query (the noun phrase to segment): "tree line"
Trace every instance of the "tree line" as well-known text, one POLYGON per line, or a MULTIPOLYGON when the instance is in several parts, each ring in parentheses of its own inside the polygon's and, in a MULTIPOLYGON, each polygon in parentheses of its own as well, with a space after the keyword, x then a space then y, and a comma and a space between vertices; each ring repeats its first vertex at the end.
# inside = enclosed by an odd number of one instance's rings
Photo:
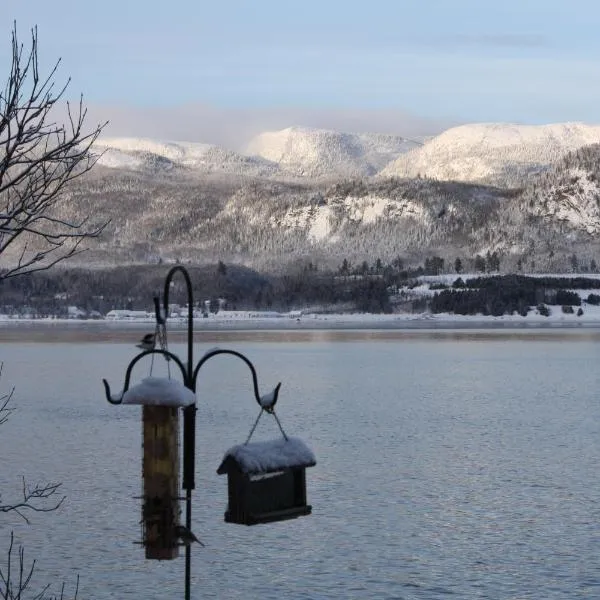
MULTIPOLYGON (((451 313, 465 315, 473 315, 477 314, 497 316, 516 313, 525 316, 535 307, 542 315, 547 311, 547 304, 563 306, 563 312, 574 312, 572 307, 581 307, 581 296, 572 289, 597 289, 600 282, 596 279, 579 277, 571 278, 547 277, 531 277, 519 275, 504 275, 469 279, 466 283, 459 277, 450 288, 441 290, 434 295, 430 303, 430 310, 434 313, 451 313)), ((600 301, 596 294, 588 294, 588 303, 595 304, 600 301)))
MULTIPOLYGON (((344 277, 330 271, 321 271, 314 267, 294 269, 277 275, 265 275, 246 267, 219 262, 215 265, 187 267, 192 282, 193 296, 202 310, 206 300, 215 312, 219 306, 231 310, 271 310, 288 311, 312 306, 330 308, 336 306, 366 312, 387 312, 391 310, 386 280, 373 274, 358 278, 344 277)), ((107 269, 58 268, 24 277, 0 281, 0 311, 7 313, 33 313, 40 317, 55 316, 66 316, 68 307, 75 306, 87 312, 102 315, 114 309, 153 310, 153 296, 162 295, 166 269, 164 265, 140 265, 107 269)), ((176 281, 170 292, 171 303, 183 305, 188 301, 185 288, 176 281)))

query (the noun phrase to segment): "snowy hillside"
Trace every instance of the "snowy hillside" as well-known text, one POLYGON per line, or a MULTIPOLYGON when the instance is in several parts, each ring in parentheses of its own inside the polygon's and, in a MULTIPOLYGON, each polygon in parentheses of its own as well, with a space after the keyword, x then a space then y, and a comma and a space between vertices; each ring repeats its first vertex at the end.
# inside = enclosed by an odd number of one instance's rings
POLYGON ((569 124, 529 127, 491 124, 456 127, 419 147, 396 136, 342 133, 297 128, 262 134, 251 142, 252 157, 211 145, 126 138, 99 140, 95 149, 104 151, 99 167, 71 186, 56 217, 77 222, 89 215, 100 215, 111 222, 85 259, 91 264, 112 264, 166 260, 226 260, 271 267, 309 256, 315 263, 339 265, 344 258, 356 264, 376 257, 390 261, 398 257, 418 265, 427 257, 438 256, 450 263, 458 258, 474 267, 476 257, 499 256, 502 269, 542 272, 582 268, 595 272, 600 256, 600 148, 600 126, 569 124), (430 177, 367 177, 392 155, 397 157, 384 171, 430 177), (411 144, 413 149, 397 158, 411 144))
POLYGON ((541 126, 528 126, 505 124, 473 124, 452 128, 422 144, 396 135, 362 133, 358 134, 296 127, 261 133, 250 142, 244 155, 209 144, 186 142, 162 142, 140 138, 102 138, 96 142, 95 149, 105 152, 98 163, 106 167, 157 173, 177 170, 190 175, 202 175, 216 173, 268 178, 334 179, 345 178, 363 178, 379 174, 384 177, 419 177, 520 187, 526 176, 545 170, 569 152, 600 141, 600 126, 570 123, 541 126))
POLYGON ((209 144, 186 142, 163 142, 140 138, 100 138, 93 147, 98 153, 103 152, 97 164, 110 168, 126 169, 151 172, 181 169, 191 174, 223 173, 233 175, 247 175, 268 177, 278 172, 278 166, 258 157, 250 157, 209 144))
POLYGON ((600 145, 596 144, 584 147, 577 151, 570 153, 545 173, 533 178, 523 193, 523 209, 533 215, 541 217, 547 221, 555 221, 592 235, 600 234, 600 145))
MULTIPOLYGON (((55 217, 76 222, 91 214, 111 221, 101 237, 84 259, 87 264, 126 264, 131 262, 220 260, 270 268, 307 257, 320 264, 339 265, 345 258, 355 264, 380 258, 389 262, 400 256, 408 264, 422 264, 425 258, 438 255, 450 264, 458 258, 475 269, 476 257, 498 256, 503 270, 526 270, 530 272, 565 271, 577 264, 594 271, 600 255, 600 185, 600 146, 585 146, 531 179, 524 190, 506 190, 496 187, 427 179, 340 178, 336 181, 286 181, 282 178, 182 177, 178 166, 166 178, 150 171, 100 168, 75 183, 55 217)), ((217 161, 219 150, 211 147, 206 153, 216 153, 217 161)))
POLYGON ((245 155, 209 144, 185 142, 163 142, 140 138, 102 138, 96 142, 95 149, 103 153, 98 163, 104 167, 154 172, 182 169, 191 174, 219 173, 260 177, 328 178, 369 176, 376 173, 403 153, 417 146, 418 142, 410 141, 398 136, 382 134, 351 134, 325 130, 290 128, 281 131, 261 133, 250 142, 245 155))
POLYGON ((355 176, 359 177, 373 175, 395 158, 419 144, 399 136, 380 134, 355 134, 324 130, 292 127, 283 130, 263 133, 255 137, 249 144, 246 150, 248 154, 255 155, 278 164, 280 168, 291 175, 312 178, 344 176, 355 176))
POLYGON ((441 180, 510 184, 523 175, 545 169, 568 152, 600 141, 600 126, 577 123, 566 123, 536 126, 492 124, 473 124, 452 128, 426 142, 423 146, 402 155, 382 170, 381 176, 415 177, 419 176, 441 180))

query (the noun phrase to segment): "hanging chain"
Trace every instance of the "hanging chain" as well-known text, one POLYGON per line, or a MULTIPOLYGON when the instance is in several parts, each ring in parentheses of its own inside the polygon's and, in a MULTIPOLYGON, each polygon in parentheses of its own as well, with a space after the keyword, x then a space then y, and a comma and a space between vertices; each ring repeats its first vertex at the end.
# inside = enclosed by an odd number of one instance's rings
POLYGON ((262 415, 264 411, 264 408, 261 408, 261 410, 253 426, 252 427, 250 432, 246 440, 245 444, 248 444, 255 430, 262 415))
MULTIPOLYGON (((156 340, 162 351, 168 351, 167 331, 166 327, 166 323, 157 323, 156 330, 156 340)), ((168 377, 171 378, 170 363, 170 356, 165 356, 167 363, 168 377)))
POLYGON ((288 437, 283 428, 279 419, 276 414, 274 410, 272 410, 271 413, 275 419, 277 423, 282 434, 286 441, 288 440, 288 437))
MULTIPOLYGON (((152 349, 156 348, 158 346, 161 350, 168 351, 168 346, 166 324, 157 322, 155 329, 154 338, 152 349)), ((170 380, 171 375, 170 366, 170 356, 164 356, 167 363, 168 376, 170 380)), ((155 356, 154 352, 151 356, 150 372, 149 375, 151 376, 153 371, 154 361, 155 356)))
POLYGON ((255 421, 247 438, 245 444, 248 444, 253 434, 256 429, 260 419, 264 411, 265 412, 270 413, 275 419, 280 430, 283 436, 286 441, 289 439, 283 428, 281 423, 274 410, 274 409, 268 410, 262 407, 259 414, 255 421))

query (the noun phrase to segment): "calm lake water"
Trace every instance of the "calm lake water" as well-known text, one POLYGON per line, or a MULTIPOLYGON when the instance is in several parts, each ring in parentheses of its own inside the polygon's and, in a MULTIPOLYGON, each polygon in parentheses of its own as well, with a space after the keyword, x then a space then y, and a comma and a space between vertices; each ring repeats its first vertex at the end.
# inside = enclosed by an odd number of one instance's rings
MULTIPOLYGON (((600 331, 508 331, 320 331, 207 334, 196 339, 196 357, 217 344, 244 352, 256 364, 262 390, 267 391, 282 380, 278 414, 288 434, 302 437, 316 453, 318 465, 307 471, 308 493, 314 515, 288 522, 251 527, 223 523, 227 482, 215 472, 227 447, 244 441, 259 411, 251 395, 248 368, 232 357, 216 357, 204 367, 198 388, 197 479, 193 508, 194 531, 206 542, 206 548, 195 548, 192 557, 192 598, 255 599, 381 598, 396 599, 476 598, 503 599, 600 598, 600 396, 599 391, 600 331)), ((136 353, 137 332, 63 337, 55 331, 27 342, 0 330, 3 390, 15 385, 15 411, 0 431, 0 484, 4 501, 18 496, 21 478, 62 481, 66 502, 56 514, 31 514, 32 525, 2 516, 0 544, 3 556, 11 526, 38 564, 37 583, 81 578, 79 599, 183 598, 184 559, 145 562, 142 548, 132 543, 139 538, 141 475, 141 408, 108 405, 100 379, 107 378, 115 391, 122 387, 126 364, 136 353)), ((278 435, 274 420, 263 418, 254 439, 278 435)), ((148 374, 149 362, 135 372, 140 378, 148 374)), ((180 337, 170 348, 184 354, 180 337)), ((153 374, 163 374, 165 365, 156 362, 153 374)))

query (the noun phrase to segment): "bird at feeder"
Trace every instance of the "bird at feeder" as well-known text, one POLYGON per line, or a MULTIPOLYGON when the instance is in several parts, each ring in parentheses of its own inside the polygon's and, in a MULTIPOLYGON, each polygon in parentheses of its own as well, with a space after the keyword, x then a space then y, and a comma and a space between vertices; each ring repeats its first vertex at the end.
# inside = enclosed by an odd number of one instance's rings
POLYGON ((205 545, 202 541, 198 539, 196 535, 190 530, 186 527, 182 525, 178 525, 174 527, 174 533, 177 538, 186 546, 191 544, 194 542, 200 543, 199 544, 204 547, 205 545))
POLYGON ((142 350, 146 351, 154 349, 156 344, 156 338, 155 333, 146 334, 136 346, 142 350))

